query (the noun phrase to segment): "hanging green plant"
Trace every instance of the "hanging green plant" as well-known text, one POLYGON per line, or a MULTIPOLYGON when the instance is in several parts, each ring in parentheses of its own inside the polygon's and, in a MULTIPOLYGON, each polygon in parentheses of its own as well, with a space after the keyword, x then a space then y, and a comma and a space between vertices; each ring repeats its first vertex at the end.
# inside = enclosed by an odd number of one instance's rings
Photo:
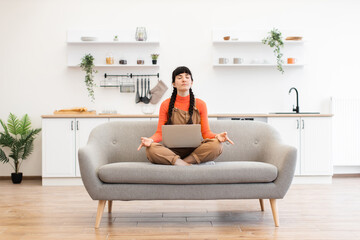
POLYGON ((94 81, 94 77, 93 73, 97 73, 97 70, 94 69, 95 65, 94 64, 94 57, 90 54, 86 54, 81 60, 80 66, 82 69, 82 70, 86 72, 85 78, 85 82, 88 92, 90 98, 93 103, 95 99, 94 92, 94 88, 96 85, 94 81))
POLYGON ((278 29, 274 28, 269 32, 269 36, 268 36, 262 40, 262 43, 265 44, 269 45, 272 49, 273 48, 275 49, 273 51, 276 57, 277 63, 277 68, 282 74, 284 73, 283 66, 282 66, 284 62, 282 58, 283 54, 281 52, 281 47, 283 47, 284 43, 283 44, 281 33, 278 29))

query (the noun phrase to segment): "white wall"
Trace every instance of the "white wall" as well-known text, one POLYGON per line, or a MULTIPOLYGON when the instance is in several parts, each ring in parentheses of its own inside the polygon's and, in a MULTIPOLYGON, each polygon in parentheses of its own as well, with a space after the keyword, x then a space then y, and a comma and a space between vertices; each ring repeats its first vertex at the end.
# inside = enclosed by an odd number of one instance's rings
MULTIPOLYGON (((127 0, 31 0, 0 0, 0 118, 6 120, 10 111, 20 116, 28 112, 33 122, 33 127, 41 127, 41 115, 50 114, 56 109, 69 107, 84 106, 100 111, 105 108, 115 108, 122 114, 141 114, 141 105, 134 104, 134 94, 120 94, 118 90, 96 89, 96 103, 91 105, 84 83, 84 74, 79 69, 67 67, 67 54, 66 33, 68 29, 135 29, 138 25, 159 30, 161 34, 160 53, 160 76, 170 86, 172 69, 180 65, 186 65, 192 70, 194 77, 194 91, 197 97, 201 98, 207 102, 209 113, 266 113, 274 111, 290 111, 295 99, 294 95, 288 96, 288 90, 293 86, 298 88, 300 95, 300 106, 303 111, 319 111, 323 113, 329 113, 329 98, 333 95, 355 95, 357 91, 354 86, 359 74, 360 34, 356 23, 360 22, 360 2, 355 0, 304 0, 300 1, 270 0, 127 0), (246 29, 270 29, 274 27, 302 32, 306 43, 304 47, 307 65, 303 68, 290 69, 282 75, 276 70, 265 68, 243 69, 224 69, 212 67, 213 50, 212 37, 212 28, 230 28, 246 29)), ((41 136, 35 141, 35 150, 31 157, 23 164, 22 169, 25 175, 41 175, 41 136)), ((11 170, 9 165, 0 165, 0 175, 8 176, 11 170)), ((101 79, 104 71, 100 69, 97 80, 101 79)))

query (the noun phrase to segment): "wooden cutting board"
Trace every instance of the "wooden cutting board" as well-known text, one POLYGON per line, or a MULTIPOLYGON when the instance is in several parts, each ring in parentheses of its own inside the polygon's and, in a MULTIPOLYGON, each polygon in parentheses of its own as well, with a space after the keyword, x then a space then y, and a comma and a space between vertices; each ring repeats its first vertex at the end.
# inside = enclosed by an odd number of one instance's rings
POLYGON ((55 110, 54 113, 55 115, 60 114, 74 114, 89 115, 96 115, 96 111, 95 110, 93 111, 76 111, 66 110, 68 111, 60 110, 62 111, 55 110))
POLYGON ((302 37, 300 36, 290 36, 285 39, 286 40, 293 40, 298 41, 302 40, 302 37))

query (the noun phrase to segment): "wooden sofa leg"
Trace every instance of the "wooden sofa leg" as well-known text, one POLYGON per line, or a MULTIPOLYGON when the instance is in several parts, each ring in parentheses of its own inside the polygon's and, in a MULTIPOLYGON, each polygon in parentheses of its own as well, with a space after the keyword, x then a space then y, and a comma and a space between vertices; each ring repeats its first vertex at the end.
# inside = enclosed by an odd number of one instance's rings
POLYGON ((264 200, 263 199, 259 199, 261 210, 262 211, 264 211, 264 200))
POLYGON ((273 217, 275 224, 276 227, 279 227, 279 223, 278 212, 277 208, 276 199, 269 199, 270 201, 270 203, 272 211, 273 217))
POLYGON ((112 200, 108 200, 108 213, 111 213, 112 211, 112 205, 113 201, 112 200))
POLYGON ((95 227, 96 229, 99 228, 99 227, 101 220, 104 209, 105 208, 106 200, 99 200, 98 205, 96 220, 95 227))

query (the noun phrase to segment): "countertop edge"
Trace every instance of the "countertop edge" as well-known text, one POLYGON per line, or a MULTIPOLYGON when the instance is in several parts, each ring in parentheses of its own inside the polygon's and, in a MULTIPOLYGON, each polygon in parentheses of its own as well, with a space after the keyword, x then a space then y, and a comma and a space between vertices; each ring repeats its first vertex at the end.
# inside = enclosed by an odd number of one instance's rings
MULTIPOLYGON (((54 114, 50 115, 41 115, 41 118, 158 118, 158 115, 133 115, 111 114, 60 114, 52 115, 54 114)), ((208 117, 211 118, 237 118, 248 117, 246 118, 267 117, 333 117, 333 114, 209 114, 208 117)))

